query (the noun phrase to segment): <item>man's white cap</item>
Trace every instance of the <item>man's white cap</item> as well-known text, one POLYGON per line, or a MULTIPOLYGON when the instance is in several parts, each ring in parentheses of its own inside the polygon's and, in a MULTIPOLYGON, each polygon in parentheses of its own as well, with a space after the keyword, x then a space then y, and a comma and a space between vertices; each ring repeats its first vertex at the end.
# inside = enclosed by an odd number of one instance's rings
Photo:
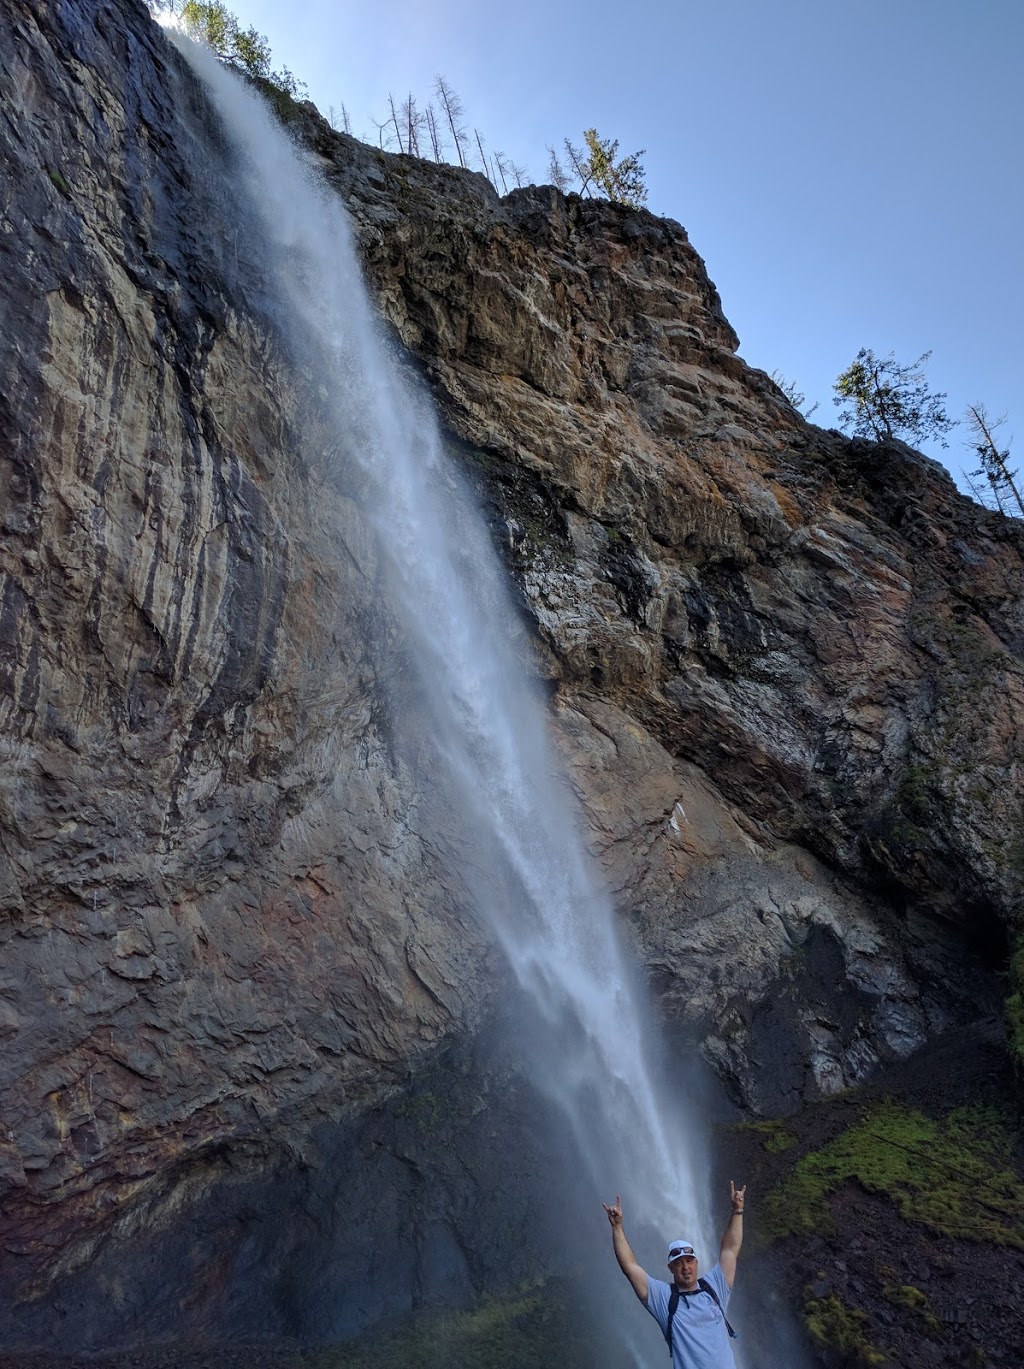
POLYGON ((684 1256, 695 1256, 696 1252, 692 1244, 684 1239, 677 1239, 670 1243, 668 1251, 668 1262, 669 1267, 676 1260, 684 1256))

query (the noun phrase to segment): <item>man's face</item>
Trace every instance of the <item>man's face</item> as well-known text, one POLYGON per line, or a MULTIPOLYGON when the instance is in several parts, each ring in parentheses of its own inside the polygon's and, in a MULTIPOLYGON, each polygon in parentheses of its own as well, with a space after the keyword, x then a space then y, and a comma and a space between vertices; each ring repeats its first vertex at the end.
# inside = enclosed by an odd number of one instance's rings
POLYGON ((676 1285, 682 1289, 689 1290, 696 1288, 698 1281, 698 1261, 696 1257, 691 1255, 684 1255, 672 1261, 669 1268, 676 1285))

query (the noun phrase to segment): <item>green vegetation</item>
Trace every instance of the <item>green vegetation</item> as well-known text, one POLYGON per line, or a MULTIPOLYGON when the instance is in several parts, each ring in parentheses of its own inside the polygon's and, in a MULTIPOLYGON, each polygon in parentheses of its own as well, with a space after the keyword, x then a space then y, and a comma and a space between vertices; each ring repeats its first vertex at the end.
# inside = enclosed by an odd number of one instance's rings
POLYGON ((890 1197, 906 1220, 923 1224, 939 1234, 1024 1249, 1024 1183, 1011 1166, 1013 1140, 999 1112, 985 1108, 957 1109, 940 1122, 891 1100, 866 1109, 858 1122, 821 1150, 802 1157, 785 1182, 766 1197, 761 1228, 768 1241, 835 1230, 828 1199, 845 1181, 856 1181, 867 1190, 890 1197))
POLYGON ((1017 938, 1015 951, 1010 960, 1009 969, 1009 992, 1005 1006, 1010 1051, 1018 1070, 1024 1072, 1024 933, 1017 938))
POLYGON ((601 139, 594 127, 585 131, 584 136, 589 154, 587 165, 590 179, 609 200, 638 208, 646 202, 647 194, 645 175, 640 159, 644 149, 617 160, 618 140, 601 139))
POLYGON ((616 161, 619 144, 618 140, 602 139, 595 128, 584 131, 585 149, 575 147, 568 138, 564 140, 565 154, 571 171, 567 172, 554 151, 549 148, 549 176, 553 184, 564 192, 573 188, 578 181, 578 193, 594 196, 595 192, 610 200, 636 208, 643 205, 647 198, 646 180, 641 160, 643 149, 616 161))
POLYGON ((441 1097, 432 1090, 427 1092, 410 1094, 397 1109, 397 1115, 410 1121, 420 1132, 431 1133, 438 1131, 448 1116, 448 1112, 441 1097))
POLYGON ((737 1125, 737 1131, 755 1135, 760 1139, 766 1153, 773 1155, 789 1149, 796 1144, 796 1139, 781 1120, 754 1121, 737 1125))
POLYGON ((911 763, 904 770, 892 798, 877 817, 878 835, 887 844, 894 842, 907 847, 928 847, 931 843, 932 833, 939 819, 940 776, 934 764, 911 763))
MULTIPOLYGON (((528 171, 499 150, 487 150, 481 130, 465 126, 466 113, 456 92, 442 74, 435 77, 434 101, 422 104, 412 91, 402 100, 388 93, 388 116, 382 120, 372 119, 377 133, 360 140, 411 155, 481 170, 501 194, 528 183, 528 171)), ((286 68, 272 70, 269 40, 253 27, 243 28, 223 0, 147 0, 152 10, 176 12, 189 35, 208 46, 224 62, 265 86, 281 120, 288 124, 295 116, 294 102, 308 98, 306 87, 286 68)), ((617 159, 619 141, 601 138, 594 128, 584 131, 586 149, 576 149, 565 139, 572 174, 567 174, 552 151, 551 180, 561 190, 577 189, 581 195, 600 196, 633 207, 642 207, 647 198, 645 174, 640 160, 643 150, 617 159)), ((341 103, 339 112, 329 104, 328 115, 331 126, 355 137, 347 108, 341 103)))
POLYGON ((271 53, 268 40, 253 27, 242 29, 237 19, 220 0, 186 0, 178 13, 188 35, 207 45, 222 62, 241 71, 251 79, 268 83, 294 100, 304 98, 307 90, 286 67, 274 72, 271 66, 271 53))
POLYGON ((365 1338, 360 1344, 317 1357, 309 1369, 436 1369, 457 1364, 461 1369, 500 1369, 513 1364, 519 1369, 546 1369, 551 1363, 551 1346, 559 1345, 559 1364, 568 1369, 583 1369, 600 1358, 599 1347, 586 1333, 567 1290, 539 1284, 508 1296, 484 1299, 477 1307, 464 1312, 418 1318, 399 1331, 381 1337, 365 1338))
POLYGON ((803 1319, 811 1339, 819 1349, 839 1352, 847 1357, 847 1363, 860 1367, 883 1365, 888 1362, 888 1356, 868 1342, 865 1335, 866 1314, 845 1306, 834 1293, 815 1299, 808 1290, 805 1296, 803 1319))
POLYGON ((932 439, 947 447, 944 434, 956 425, 947 415, 943 405, 946 395, 929 391, 924 375, 924 365, 931 353, 926 352, 911 364, 897 363, 892 353, 885 357, 878 357, 869 349, 862 348, 848 368, 837 377, 833 388, 841 425, 852 428, 853 435, 879 441, 896 438, 917 441, 932 439))
POLYGON ((941 1331, 941 1324, 932 1309, 927 1295, 915 1286, 897 1283, 893 1271, 883 1267, 879 1271, 885 1281, 881 1287, 881 1295, 894 1306, 918 1314, 923 1329, 933 1334, 941 1331))
POLYGON ((47 174, 51 182, 60 192, 66 196, 70 196, 70 188, 64 176, 58 171, 48 170, 47 174))

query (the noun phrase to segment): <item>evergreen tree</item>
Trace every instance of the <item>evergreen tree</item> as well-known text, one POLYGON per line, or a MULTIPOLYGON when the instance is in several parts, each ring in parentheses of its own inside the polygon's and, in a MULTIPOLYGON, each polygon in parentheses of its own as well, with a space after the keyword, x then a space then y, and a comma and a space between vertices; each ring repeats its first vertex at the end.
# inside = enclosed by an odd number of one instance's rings
POLYGON ((268 40, 253 27, 242 30, 236 17, 221 0, 186 0, 180 10, 180 18, 188 35, 209 47, 221 61, 245 73, 250 79, 266 81, 294 98, 305 98, 307 93, 304 84, 298 81, 286 67, 274 72, 271 67, 271 52, 268 40))
MULTIPOLYGON (((618 140, 601 139, 594 128, 584 132, 585 148, 575 147, 567 137, 563 143, 568 164, 579 185, 578 193, 594 195, 594 187, 610 200, 637 208, 644 204, 647 197, 645 174, 640 160, 643 150, 617 161, 618 140)), ((553 151, 549 149, 551 160, 549 170, 553 183, 564 190, 568 187, 561 182, 568 179, 553 151)))
POLYGON ((615 160, 619 145, 618 140, 600 139, 595 128, 584 131, 584 136, 589 153, 589 168, 591 178, 610 200, 634 207, 640 207, 646 202, 647 194, 645 175, 640 159, 645 149, 623 158, 619 161, 615 160))
POLYGON ((834 403, 841 411, 839 416, 841 425, 852 430, 853 435, 881 441, 896 438, 920 441, 935 439, 944 447, 949 446, 943 435, 957 424, 947 416, 944 406, 946 394, 930 392, 924 374, 924 364, 932 353, 925 352, 914 363, 902 364, 895 361, 893 353, 880 359, 869 349, 862 348, 850 366, 838 376, 834 385, 834 403))

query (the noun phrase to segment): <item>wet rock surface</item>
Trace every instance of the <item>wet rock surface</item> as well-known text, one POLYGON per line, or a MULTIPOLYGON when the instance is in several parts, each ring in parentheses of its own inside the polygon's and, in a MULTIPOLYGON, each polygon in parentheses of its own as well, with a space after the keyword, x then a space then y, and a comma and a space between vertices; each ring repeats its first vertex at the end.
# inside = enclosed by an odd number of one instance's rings
MULTIPOLYGON (((440 796, 397 755, 380 678, 401 674, 371 536, 353 484, 331 460, 317 400, 276 328, 259 259, 238 223, 230 166, 202 94, 141 6, 122 0, 40 5, 11 0, 0 15, 0 86, 6 110, 0 193, 0 1035, 3 1041, 0 1264, 10 1340, 81 1349, 81 1334, 56 1307, 71 1285, 90 1312, 94 1347, 139 1337, 150 1313, 146 1250, 202 1250, 204 1295, 191 1302, 169 1274, 161 1316, 199 1338, 243 1285, 238 1335, 260 1299, 215 1245, 195 1244, 195 1211, 249 1173, 255 1196, 236 1229, 282 1258, 288 1242, 254 1214, 312 1202, 311 1137, 351 1136, 386 1099, 415 1099, 417 1072, 488 1019, 503 973, 457 876, 459 836, 440 796)), ((294 130, 349 205, 369 280, 384 316, 431 391, 516 584, 526 626, 522 654, 550 694, 553 731, 569 784, 673 1043, 697 1045, 742 1108, 772 1118, 860 1084, 999 1007, 1008 930, 1021 896, 1024 528, 963 500, 942 468, 903 446, 852 442, 804 423, 766 376, 745 366, 713 285, 679 224, 535 186, 500 199, 480 176, 380 152, 335 133, 308 107, 287 107, 294 130)), ((456 1291, 501 1286, 502 1270, 452 1254, 454 1220, 410 1195, 456 1291)), ((306 1232, 306 1259, 338 1246, 335 1220, 306 1232)), ((368 1274, 367 1316, 394 1312, 368 1274)), ((512 1221, 476 1207, 464 1225, 512 1221)))
POLYGON ((397 665, 381 613, 376 553, 363 516, 336 473, 317 460, 315 403, 265 314, 261 267, 231 235, 230 173, 214 136, 207 146, 202 96, 144 10, 130 5, 9 6, 0 17, 3 100, 23 114, 6 126, 0 241, 6 308, 2 317, 2 590, 0 594, 0 849, 4 1232, 0 1269, 6 1288, 35 1294, 86 1258, 123 1207, 187 1188, 222 1143, 256 1154, 273 1117, 285 1137, 373 1102, 418 1058, 478 1017, 490 954, 444 851, 446 815, 393 756, 376 680, 397 665))

